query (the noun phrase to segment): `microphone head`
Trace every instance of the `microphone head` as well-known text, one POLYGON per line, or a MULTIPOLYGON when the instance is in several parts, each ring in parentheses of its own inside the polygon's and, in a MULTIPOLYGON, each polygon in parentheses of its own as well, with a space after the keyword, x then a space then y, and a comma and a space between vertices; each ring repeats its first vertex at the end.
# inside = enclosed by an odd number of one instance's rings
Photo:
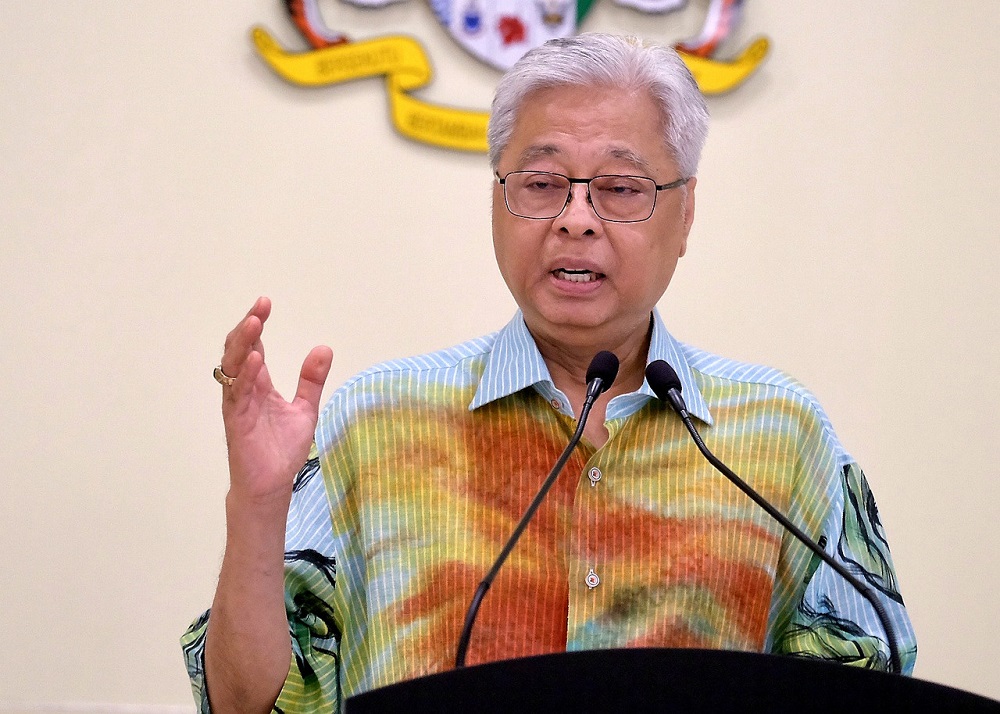
POLYGON ((662 400, 670 401, 669 393, 672 389, 676 389, 679 394, 682 390, 681 382, 674 369, 665 360, 655 360, 646 367, 645 373, 647 381, 650 387, 658 397, 662 400))
POLYGON ((612 385, 616 378, 619 370, 619 361, 616 355, 609 351, 601 351, 595 355, 588 368, 586 375, 586 381, 589 386, 595 379, 601 379, 600 393, 604 392, 612 385))

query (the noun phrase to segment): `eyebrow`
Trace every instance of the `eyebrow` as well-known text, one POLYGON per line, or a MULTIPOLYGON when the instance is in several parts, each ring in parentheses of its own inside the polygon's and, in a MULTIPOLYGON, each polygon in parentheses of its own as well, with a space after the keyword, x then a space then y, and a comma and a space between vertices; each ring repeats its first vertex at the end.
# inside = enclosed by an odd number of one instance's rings
MULTIPOLYGON (((626 148, 611 148, 605 152, 608 158, 621 160, 633 165, 639 170, 649 175, 653 174, 653 167, 646 160, 633 150, 626 148)), ((519 165, 524 165, 536 159, 544 157, 559 156, 564 152, 556 146, 548 144, 530 146, 523 151, 519 158, 519 165)))
POLYGON ((518 165, 522 166, 538 158, 547 157, 560 154, 560 150, 553 145, 534 145, 526 148, 520 155, 518 165))

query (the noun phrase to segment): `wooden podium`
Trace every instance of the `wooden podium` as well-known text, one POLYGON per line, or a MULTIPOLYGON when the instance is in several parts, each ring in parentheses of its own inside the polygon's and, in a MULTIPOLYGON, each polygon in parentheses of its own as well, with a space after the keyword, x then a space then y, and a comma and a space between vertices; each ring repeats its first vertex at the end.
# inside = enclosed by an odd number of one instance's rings
POLYGON ((1000 703, 971 693, 917 679, 802 658, 716 650, 672 649, 621 649, 562 653, 496 662, 446 672, 398 683, 351 697, 346 702, 346 714, 398 712, 600 712, 604 714, 629 714, 633 712, 791 712, 826 711, 894 713, 899 712, 989 712, 1000 714, 1000 703))

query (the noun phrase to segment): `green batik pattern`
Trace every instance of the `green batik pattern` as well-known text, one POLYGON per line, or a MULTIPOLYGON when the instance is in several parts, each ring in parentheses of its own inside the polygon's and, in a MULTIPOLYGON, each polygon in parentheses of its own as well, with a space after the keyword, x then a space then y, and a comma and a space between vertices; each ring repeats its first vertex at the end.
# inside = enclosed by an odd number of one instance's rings
MULTIPOLYGON (((899 606, 903 605, 888 545, 873 495, 863 472, 855 463, 844 465, 842 472, 842 486, 845 500, 840 534, 835 555, 858 579, 899 606)), ((885 633, 871 634, 837 609, 828 597, 821 597, 817 603, 812 603, 805 597, 798 607, 794 622, 777 642, 776 650, 805 657, 815 657, 871 669, 887 670, 889 666, 889 649, 885 633)), ((911 667, 917 651, 915 645, 900 651, 904 672, 911 667)), ((811 579, 822 563, 815 556, 808 572, 811 579)))

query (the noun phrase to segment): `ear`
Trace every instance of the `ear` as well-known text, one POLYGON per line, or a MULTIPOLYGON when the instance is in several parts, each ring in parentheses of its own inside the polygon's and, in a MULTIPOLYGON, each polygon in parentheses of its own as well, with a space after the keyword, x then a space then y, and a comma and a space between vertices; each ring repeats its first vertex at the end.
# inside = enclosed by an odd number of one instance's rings
POLYGON ((697 181, 697 177, 691 177, 688 182, 684 187, 684 197, 682 203, 683 237, 679 257, 684 257, 687 247, 687 239, 693 224, 695 209, 695 189, 697 181))

